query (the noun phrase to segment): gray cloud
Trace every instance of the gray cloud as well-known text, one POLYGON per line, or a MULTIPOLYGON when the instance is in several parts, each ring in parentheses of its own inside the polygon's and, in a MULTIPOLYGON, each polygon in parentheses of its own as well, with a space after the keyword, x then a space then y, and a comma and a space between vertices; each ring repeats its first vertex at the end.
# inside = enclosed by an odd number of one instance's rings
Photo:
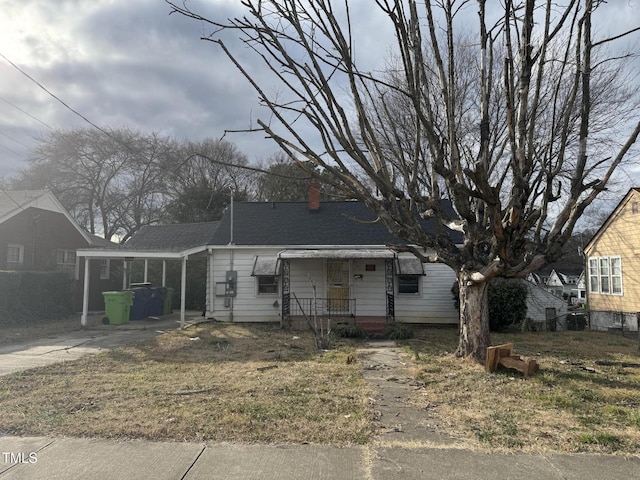
MULTIPOLYGON (((257 104, 257 96, 216 45, 199 39, 212 31, 210 26, 176 15, 169 15, 170 7, 163 0, 19 0, 0 0, 0 10, 6 20, 0 20, 0 51, 74 108, 102 127, 128 127, 147 132, 153 131, 179 139, 199 140, 208 137, 219 138, 226 129, 247 129, 258 118, 268 119, 268 112, 257 104)), ((45 125, 1 100, 5 99, 54 128, 87 127, 86 123, 61 105, 0 58, 0 176, 22 167, 35 138, 49 130, 45 125)), ((357 33, 356 53, 358 60, 373 69, 383 66, 389 54, 393 35, 382 16, 372 14, 373 1, 363 0, 349 3, 357 33)), ((606 5, 601 15, 606 21, 604 29, 632 24, 638 17, 639 7, 630 2, 615 2, 616 6, 606 5)), ((188 3, 194 10, 214 18, 227 18, 242 14, 240 2, 227 0, 193 1, 188 3)), ((268 156, 277 149, 259 134, 227 136, 252 160, 268 156)), ((270 79, 250 51, 232 40, 233 34, 225 36, 235 47, 240 59, 261 78, 269 91, 270 79)), ((477 22, 476 10, 472 1, 463 22, 477 22)))

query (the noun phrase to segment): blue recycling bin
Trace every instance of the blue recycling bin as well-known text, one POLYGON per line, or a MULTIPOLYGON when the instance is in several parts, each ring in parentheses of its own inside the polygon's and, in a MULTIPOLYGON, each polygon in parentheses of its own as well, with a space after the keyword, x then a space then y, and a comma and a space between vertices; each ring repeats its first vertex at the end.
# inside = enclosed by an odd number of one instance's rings
POLYGON ((129 320, 143 320, 149 316, 148 309, 151 293, 151 288, 147 287, 136 287, 131 289, 134 292, 133 301, 130 308, 129 320))
POLYGON ((164 300, 166 293, 166 289, 161 287, 154 287, 149 289, 150 291, 149 297, 147 305, 147 316, 159 316, 163 315, 164 311, 164 300))

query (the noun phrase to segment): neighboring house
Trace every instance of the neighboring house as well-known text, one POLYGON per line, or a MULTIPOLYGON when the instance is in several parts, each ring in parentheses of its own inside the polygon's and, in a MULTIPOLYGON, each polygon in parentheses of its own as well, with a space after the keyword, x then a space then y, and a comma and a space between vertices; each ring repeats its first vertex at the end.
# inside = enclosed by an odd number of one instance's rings
MULTIPOLYGON (((577 269, 565 268, 561 270, 553 267, 548 277, 546 283, 546 290, 561 298, 567 299, 574 299, 585 298, 583 269, 577 269), (579 283, 582 276, 582 284, 579 283), (582 290, 580 289, 580 285, 582 285, 582 290)), ((572 304, 577 302, 572 300, 572 304)))
POLYGON ((632 188, 625 196, 585 248, 587 267, 586 282, 588 286, 587 299, 591 328, 605 330, 611 327, 623 328, 627 330, 638 330, 636 314, 640 309, 640 188, 632 188))
MULTIPOLYGON (((81 305, 82 295, 81 283, 83 270, 76 254, 77 249, 92 246, 106 247, 113 244, 103 239, 85 232, 74 220, 51 192, 44 190, 0 191, 0 270, 28 270, 33 271, 66 270, 77 280, 76 305, 79 310, 81 305)), ((90 310, 102 310, 104 306, 101 291, 114 289, 111 271, 112 264, 109 260, 99 261, 94 270, 92 281, 93 287, 89 292, 88 302, 90 310)))
MULTIPOLYGON (((227 210, 219 225, 210 224, 211 234, 197 245, 177 245, 168 238, 151 246, 139 239, 152 229, 141 230, 124 245, 115 249, 83 249, 79 255, 95 258, 182 259, 184 279, 190 256, 206 254, 208 259, 205 316, 223 321, 254 322, 299 322, 313 314, 336 321, 348 318, 366 326, 381 326, 390 321, 442 324, 458 324, 458 314, 450 291, 456 277, 450 268, 441 264, 423 264, 411 253, 399 253, 389 246, 403 243, 387 231, 372 211, 360 202, 350 201, 320 203, 319 196, 312 188, 309 202, 235 202, 227 210)), ((422 220, 423 229, 436 229, 435 220, 422 220)), ((184 323, 184 285, 183 281, 181 319, 184 323)), ((184 226, 170 226, 178 233, 184 226)), ((452 239, 461 244, 461 236, 452 239)))
POLYGON ((524 280, 527 287, 527 317, 531 319, 540 326, 542 330, 547 330, 549 320, 554 322, 558 330, 566 330, 566 319, 568 308, 566 301, 542 287, 530 281, 524 280))

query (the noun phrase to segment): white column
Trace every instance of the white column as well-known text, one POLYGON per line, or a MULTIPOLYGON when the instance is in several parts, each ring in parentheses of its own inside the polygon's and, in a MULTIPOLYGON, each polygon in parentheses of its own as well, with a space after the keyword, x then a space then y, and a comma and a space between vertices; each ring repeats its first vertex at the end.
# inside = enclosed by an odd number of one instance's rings
POLYGON ((81 324, 83 327, 87 325, 88 312, 89 292, 89 286, 90 282, 89 278, 90 274, 90 269, 89 267, 90 263, 88 257, 84 257, 85 262, 84 275, 83 303, 83 307, 81 319, 81 324))
POLYGON ((162 287, 166 287, 166 261, 164 258, 162 261, 162 287))
POLYGON ((126 259, 123 259, 123 273, 122 290, 123 290, 127 289, 127 285, 128 267, 128 263, 126 259))
POLYGON ((144 283, 147 283, 148 281, 148 259, 145 259, 144 262, 144 283))
POLYGON ((186 255, 182 260, 181 283, 181 303, 180 324, 180 328, 183 329, 185 325, 186 295, 186 277, 187 259, 186 255))

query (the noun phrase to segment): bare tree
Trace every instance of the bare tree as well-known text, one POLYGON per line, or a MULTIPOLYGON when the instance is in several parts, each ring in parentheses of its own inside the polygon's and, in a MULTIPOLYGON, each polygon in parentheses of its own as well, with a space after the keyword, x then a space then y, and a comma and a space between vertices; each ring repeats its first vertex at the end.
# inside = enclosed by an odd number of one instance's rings
POLYGON ((127 129, 110 130, 106 133, 90 129, 77 129, 66 131, 55 131, 43 138, 31 154, 28 167, 12 182, 14 187, 29 188, 48 188, 55 194, 83 228, 93 234, 99 234, 108 239, 116 236, 123 241, 143 225, 157 222, 165 201, 164 168, 175 149, 171 141, 154 134, 146 135, 127 129))
POLYGON ((165 221, 174 222, 202 222, 220 219, 225 208, 229 203, 232 192, 236 199, 248 200, 255 188, 256 173, 249 168, 247 158, 233 143, 223 140, 206 139, 200 142, 188 142, 180 145, 173 163, 166 173, 167 191, 171 199, 166 210, 165 221))
POLYGON ((483 360, 490 341, 487 308, 487 283, 494 277, 522 277, 557 259, 586 208, 603 192, 640 134, 640 124, 630 116, 637 104, 626 98, 615 71, 626 58, 608 55, 605 50, 613 41, 638 31, 618 32, 607 38, 594 38, 592 25, 602 0, 567 0, 563 6, 552 0, 492 1, 490 12, 486 0, 373 0, 367 13, 385 15, 393 31, 394 71, 375 73, 359 67, 355 53, 357 19, 351 12, 354 3, 325 0, 242 0, 246 15, 231 19, 207 19, 185 6, 168 2, 173 11, 209 24, 213 32, 204 39, 217 45, 254 88, 262 104, 269 108, 273 121, 258 121, 259 128, 302 165, 307 161, 331 174, 332 183, 367 204, 389 230, 416 247, 410 249, 424 261, 441 262, 455 270, 460 288, 460 339, 457 354, 483 360), (419 227, 418 216, 437 218, 439 230, 429 234, 419 227), (271 77, 258 76, 254 60, 262 60, 271 77), (470 26, 466 7, 475 7, 478 13, 476 26, 470 26), (450 230, 463 232, 463 245, 454 244, 450 230), (243 62, 247 49, 255 54, 250 69, 243 62), (617 110, 615 126, 609 114, 611 107, 617 110), (474 39, 458 35, 472 30, 474 39), (241 42, 229 40, 234 32, 241 42), (314 147, 319 138, 323 148, 314 147))

